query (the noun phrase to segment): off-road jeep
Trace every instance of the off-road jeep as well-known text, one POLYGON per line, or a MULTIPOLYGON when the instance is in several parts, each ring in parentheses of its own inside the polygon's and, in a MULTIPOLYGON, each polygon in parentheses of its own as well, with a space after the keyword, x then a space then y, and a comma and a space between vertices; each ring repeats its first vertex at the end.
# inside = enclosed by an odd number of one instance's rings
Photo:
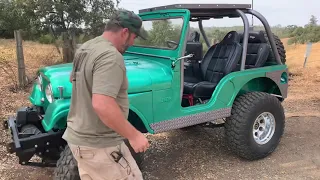
MULTIPOLYGON (((288 80, 285 51, 280 39, 272 33, 266 19, 259 13, 251 8, 251 4, 178 4, 140 10, 139 14, 143 21, 143 26, 148 36, 147 40, 137 39, 134 46, 130 47, 124 55, 129 83, 130 111, 128 121, 142 132, 152 134, 199 125, 216 125, 219 119, 220 126, 224 126, 226 141, 233 151, 241 157, 252 160, 264 158, 275 150, 284 132, 285 120, 284 110, 281 103, 287 96, 288 80), (202 21, 222 17, 237 18, 242 18, 244 30, 240 32, 231 31, 225 35, 222 41, 212 45, 204 32, 202 21), (250 28, 246 13, 256 16, 264 25, 265 31, 254 31, 250 28), (200 32, 190 32, 190 22, 198 22, 200 32), (202 51, 205 45, 209 48, 207 52, 202 51), (199 41, 200 34, 206 43, 199 41)), ((77 166, 66 143, 61 137, 64 131, 70 103, 72 85, 69 81, 69 77, 72 67, 71 63, 46 67, 39 70, 39 75, 30 96, 32 107, 23 107, 18 110, 15 117, 10 117, 4 124, 11 132, 13 142, 8 143, 8 151, 17 155, 20 164, 31 165, 30 159, 35 155, 41 156, 44 164, 56 166, 55 175, 56 179, 79 179, 77 166)), ((131 151, 139 164, 140 155, 131 151)))

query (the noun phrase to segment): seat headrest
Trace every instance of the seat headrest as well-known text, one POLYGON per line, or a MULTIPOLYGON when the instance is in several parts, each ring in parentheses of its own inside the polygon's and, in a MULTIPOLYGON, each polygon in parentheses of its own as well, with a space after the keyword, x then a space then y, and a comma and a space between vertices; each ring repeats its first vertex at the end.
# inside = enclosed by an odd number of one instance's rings
MULTIPOLYGON (((265 40, 264 32, 262 31, 250 31, 249 34, 248 43, 267 43, 266 38, 265 40)), ((243 43, 244 34, 243 31, 240 35, 240 43, 243 43)))
POLYGON ((192 31, 194 32, 190 33, 190 35, 188 39, 189 43, 190 41, 193 42, 199 42, 200 38, 200 33, 196 32, 198 31, 192 31))
POLYGON ((221 42, 221 43, 226 44, 233 44, 235 42, 239 43, 240 42, 240 38, 238 33, 235 31, 230 31, 230 32, 226 34, 226 35, 221 42))

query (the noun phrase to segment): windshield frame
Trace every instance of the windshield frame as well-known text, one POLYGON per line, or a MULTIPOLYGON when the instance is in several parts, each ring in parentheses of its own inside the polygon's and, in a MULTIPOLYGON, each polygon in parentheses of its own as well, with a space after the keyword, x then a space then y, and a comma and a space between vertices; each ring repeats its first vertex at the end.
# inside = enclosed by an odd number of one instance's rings
MULTIPOLYGON (((149 21, 151 22, 155 20, 165 20, 176 19, 180 19, 182 20, 181 25, 181 27, 179 33, 179 39, 177 43, 179 44, 174 48, 165 47, 155 46, 151 46, 139 45, 133 44, 132 47, 141 48, 160 49, 158 50, 176 50, 181 44, 181 39, 184 39, 182 38, 184 26, 185 22, 185 20, 183 16, 175 16, 173 17, 167 17, 151 18, 143 19, 143 21, 149 21)), ((146 41, 144 40, 139 37, 141 40, 142 41, 146 41)), ((147 38, 149 38, 148 36, 147 38)))
POLYGON ((171 18, 182 17, 183 21, 181 32, 180 40, 179 44, 176 49, 172 49, 168 48, 164 49, 156 48, 158 47, 153 48, 145 46, 130 46, 125 53, 127 55, 144 56, 148 56, 157 57, 163 59, 174 59, 181 56, 182 55, 184 51, 188 33, 189 33, 190 11, 186 9, 177 9, 175 10, 169 9, 167 10, 159 10, 148 12, 140 13, 139 16, 140 16, 142 20, 161 19, 165 18, 163 19, 171 18))

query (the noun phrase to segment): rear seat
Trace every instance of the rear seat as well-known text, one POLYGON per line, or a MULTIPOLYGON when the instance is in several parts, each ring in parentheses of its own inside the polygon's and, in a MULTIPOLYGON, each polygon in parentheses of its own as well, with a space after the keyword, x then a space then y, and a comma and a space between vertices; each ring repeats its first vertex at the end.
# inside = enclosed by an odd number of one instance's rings
MULTIPOLYGON (((269 53, 270 47, 265 38, 264 35, 263 31, 251 31, 253 32, 249 32, 249 35, 247 53, 245 67, 245 69, 248 69, 262 67, 265 63, 266 62, 269 55, 269 53)), ((239 61, 234 71, 240 71, 241 61, 239 61)), ((243 47, 243 33, 241 33, 240 36, 240 43, 243 47)))

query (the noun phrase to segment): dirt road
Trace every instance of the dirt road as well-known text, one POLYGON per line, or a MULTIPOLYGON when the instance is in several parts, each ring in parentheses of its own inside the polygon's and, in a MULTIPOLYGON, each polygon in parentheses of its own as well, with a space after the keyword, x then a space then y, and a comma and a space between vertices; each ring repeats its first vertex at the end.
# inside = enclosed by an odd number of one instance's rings
MULTIPOLYGON (((223 141, 223 128, 211 129, 206 129, 199 127, 193 130, 186 131, 178 130, 167 133, 149 136, 152 144, 146 155, 143 172, 146 180, 184 180, 229 179, 227 180, 236 179, 320 179, 320 132, 318 127, 320 127, 320 117, 293 117, 287 119, 285 134, 278 148, 272 155, 265 159, 258 161, 246 161, 235 156, 228 150, 223 141)), ((1 142, 0 154, 2 158, 0 162, 0 168, 1 180, 16 179, 21 175, 21 179, 28 179, 32 180, 41 179, 52 179, 52 168, 38 168, 24 167, 17 165, 14 156, 8 156, 4 151, 3 142, 1 142)))

